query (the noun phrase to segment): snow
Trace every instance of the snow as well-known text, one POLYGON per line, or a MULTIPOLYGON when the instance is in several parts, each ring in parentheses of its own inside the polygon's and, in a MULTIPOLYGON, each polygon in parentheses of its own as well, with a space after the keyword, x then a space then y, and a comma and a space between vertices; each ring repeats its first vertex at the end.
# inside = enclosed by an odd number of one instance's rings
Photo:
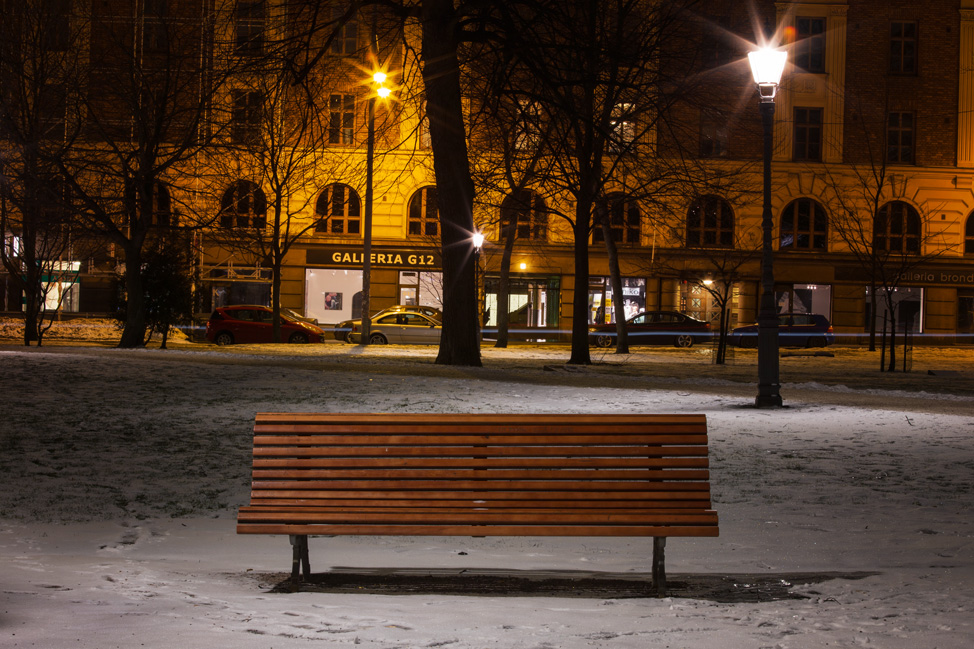
MULTIPOLYGON (((52 338, 42 349, 0 345, 0 644, 4 647, 275 649, 302 647, 579 649, 588 647, 713 649, 853 647, 967 649, 974 641, 974 408, 971 404, 974 349, 914 350, 914 373, 879 374, 875 354, 835 347, 833 357, 782 358, 784 410, 754 410, 754 354, 740 353, 729 368, 714 368, 706 351, 644 349, 626 357, 598 356, 592 368, 566 368, 567 347, 526 345, 500 351, 484 346, 484 369, 434 366, 435 349, 419 347, 363 348, 344 344, 243 346, 224 349, 178 341, 171 350, 122 350, 52 338), (722 526, 719 538, 672 538, 666 548, 672 595, 661 599, 597 592, 591 596, 511 595, 382 588, 324 592, 272 592, 290 566, 290 547, 285 537, 235 535, 235 510, 247 500, 253 414, 260 411, 520 412, 701 412, 709 416, 714 502, 722 526), (791 598, 744 597, 758 583, 777 583, 791 598), (711 597, 698 585, 719 583, 740 597, 711 597)), ((311 539, 312 570, 405 575, 513 575, 569 577, 592 573, 629 578, 650 572, 651 542, 637 539, 603 539, 343 537, 311 539)))

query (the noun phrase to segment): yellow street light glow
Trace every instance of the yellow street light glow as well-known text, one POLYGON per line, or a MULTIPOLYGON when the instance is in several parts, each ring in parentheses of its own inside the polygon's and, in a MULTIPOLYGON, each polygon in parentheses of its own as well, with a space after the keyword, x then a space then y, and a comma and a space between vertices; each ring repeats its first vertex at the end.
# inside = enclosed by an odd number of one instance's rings
POLYGON ((385 99, 390 96, 391 90, 385 86, 381 86, 376 90, 378 97, 385 99))
POLYGON ((375 83, 381 84, 385 82, 387 78, 387 74, 381 71, 373 73, 373 79, 375 83))
POLYGON ((757 51, 749 52, 748 56, 754 81, 759 85, 779 85, 787 59, 787 52, 767 47, 757 51))

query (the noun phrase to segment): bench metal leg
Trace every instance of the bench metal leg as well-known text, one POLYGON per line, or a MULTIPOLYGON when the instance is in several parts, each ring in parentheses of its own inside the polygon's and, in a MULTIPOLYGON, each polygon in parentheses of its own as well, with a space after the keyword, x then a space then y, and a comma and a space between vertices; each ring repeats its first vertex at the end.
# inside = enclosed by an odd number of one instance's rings
POLYGON ((654 545, 652 571, 652 579, 656 592, 657 597, 666 597, 665 551, 666 537, 654 537, 654 545))
POLYGON ((301 574, 302 570, 305 578, 310 577, 310 567, 308 543, 308 535, 290 535, 289 540, 292 546, 292 565, 291 580, 296 582, 301 580, 301 574))

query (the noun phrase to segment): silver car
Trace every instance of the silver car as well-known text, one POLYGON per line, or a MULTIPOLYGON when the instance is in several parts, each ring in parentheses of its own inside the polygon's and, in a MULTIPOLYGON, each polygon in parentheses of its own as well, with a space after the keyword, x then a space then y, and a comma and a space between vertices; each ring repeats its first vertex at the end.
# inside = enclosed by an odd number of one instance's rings
MULTIPOLYGON (((438 308, 421 305, 395 305, 374 313, 371 315, 373 323, 382 316, 392 313, 411 312, 420 313, 430 317, 438 322, 442 322, 443 314, 438 308)), ((352 326, 357 320, 352 319, 343 321, 337 324, 334 329, 334 335, 335 339, 347 342, 352 342, 351 336, 352 326)))
MULTIPOLYGON (((369 344, 439 344, 441 329, 441 324, 436 320, 420 313, 406 312, 383 314, 371 322, 369 340, 369 344)), ((362 324, 360 320, 353 322, 349 336, 352 342, 357 344, 362 342, 362 324)))

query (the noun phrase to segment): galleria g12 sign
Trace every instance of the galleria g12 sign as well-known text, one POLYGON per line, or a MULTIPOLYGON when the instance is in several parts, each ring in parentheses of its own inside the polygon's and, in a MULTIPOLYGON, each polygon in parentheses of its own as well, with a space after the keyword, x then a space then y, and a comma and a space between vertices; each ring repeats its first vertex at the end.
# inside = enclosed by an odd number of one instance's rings
MULTIPOLYGON (((372 267, 381 267, 433 269, 440 267, 440 258, 438 252, 431 249, 380 249, 371 251, 370 260, 372 267)), ((325 249, 323 250, 309 250, 307 260, 309 264, 321 264, 331 266, 361 268, 364 261, 364 254, 361 250, 335 249, 325 249)))

